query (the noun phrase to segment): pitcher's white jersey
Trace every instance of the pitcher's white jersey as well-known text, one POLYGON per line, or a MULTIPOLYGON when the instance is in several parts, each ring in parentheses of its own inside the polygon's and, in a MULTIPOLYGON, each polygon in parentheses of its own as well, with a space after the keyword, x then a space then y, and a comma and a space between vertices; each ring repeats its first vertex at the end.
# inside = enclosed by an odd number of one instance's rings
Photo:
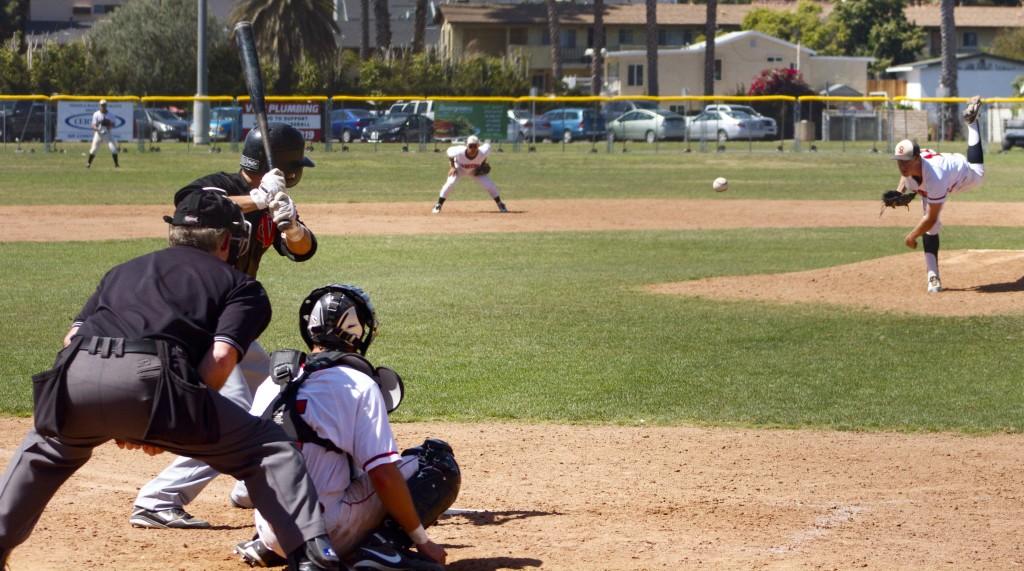
POLYGON ((922 195, 929 204, 939 204, 944 203, 950 193, 969 189, 980 183, 981 175, 975 170, 980 170, 981 165, 970 165, 965 156, 957 153, 938 153, 929 149, 921 149, 922 180, 920 184, 912 177, 904 177, 905 187, 922 195))
POLYGON ((465 171, 472 170, 481 165, 487 157, 491 147, 489 143, 483 143, 478 148, 478 153, 474 158, 470 159, 466 154, 467 147, 464 145, 458 145, 451 147, 446 151, 449 158, 454 160, 456 168, 465 171))

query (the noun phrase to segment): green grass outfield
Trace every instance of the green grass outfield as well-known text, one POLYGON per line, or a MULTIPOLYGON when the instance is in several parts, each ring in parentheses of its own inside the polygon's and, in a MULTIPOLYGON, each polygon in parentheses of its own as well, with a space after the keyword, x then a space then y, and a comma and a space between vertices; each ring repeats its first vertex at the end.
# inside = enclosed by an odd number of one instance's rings
MULTIPOLYGON (((738 425, 983 432, 1024 430, 1024 396, 1019 377, 1024 321, 1017 317, 944 318, 894 315, 827 307, 713 301, 640 292, 644 284, 721 275, 754 274, 819 268, 901 253, 902 228, 483 234, 386 237, 323 237, 317 257, 300 265, 269 255, 260 274, 275 304, 275 317, 263 340, 268 349, 298 344, 295 308, 307 291, 328 281, 351 281, 367 287, 377 304, 383 327, 370 355, 404 374, 410 394, 396 418, 470 421, 496 419, 554 422, 738 425)), ((564 157, 552 146, 537 155, 504 154, 493 161, 510 198, 618 196, 748 198, 874 198, 882 184, 894 181, 895 167, 883 157, 865 154, 733 155, 636 152, 614 157, 566 152, 564 157), (716 196, 705 181, 728 165, 733 190, 716 196)), ((22 415, 30 413, 30 374, 47 367, 72 317, 109 266, 161 246, 159 239, 134 241, 0 244, 0 331, 4 358, 0 363, 0 413, 22 415)), ((112 173, 107 155, 96 158, 99 167, 88 172, 66 155, 1 154, 0 190, 5 204, 157 202, 163 185, 233 164, 234 155, 166 152, 126 155, 124 172, 112 173)), ((302 200, 431 200, 444 168, 433 155, 358 152, 329 154, 303 184, 302 200), (363 165, 361 176, 341 180, 340 173, 353 162, 363 165), (330 186, 357 188, 352 198, 330 186)), ((986 189, 953 199, 1019 200, 1013 177, 1024 173, 1024 154, 993 155, 986 189)), ((1024 237, 1017 228, 946 228, 943 248, 1024 248, 1024 237)), ((479 191, 469 186, 455 197, 481 199, 479 191)))

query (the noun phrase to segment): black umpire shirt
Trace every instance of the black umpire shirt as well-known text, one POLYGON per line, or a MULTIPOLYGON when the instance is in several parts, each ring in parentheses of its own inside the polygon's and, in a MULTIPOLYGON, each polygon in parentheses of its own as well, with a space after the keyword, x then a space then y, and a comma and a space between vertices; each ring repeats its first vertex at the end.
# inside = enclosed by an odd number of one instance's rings
MULTIPOLYGON (((249 250, 245 255, 239 257, 236 267, 251 276, 256 277, 263 253, 272 245, 279 254, 297 262, 307 261, 316 253, 317 245, 315 236, 310 232, 312 246, 309 252, 303 255, 297 255, 288 250, 280 233, 274 225, 271 214, 265 209, 244 214, 252 227, 249 250)), ((249 196, 250 188, 240 173, 229 174, 221 171, 193 181, 178 191, 175 196, 175 204, 179 203, 186 194, 195 191, 212 191, 224 193, 228 196, 249 196)))
POLYGON ((243 356, 249 346, 267 327, 271 318, 271 306, 266 293, 259 282, 208 253, 188 246, 174 246, 133 259, 114 267, 104 277, 75 320, 79 336, 121 337, 129 340, 162 339, 176 344, 186 351, 193 366, 197 366, 215 340, 230 343, 243 356))

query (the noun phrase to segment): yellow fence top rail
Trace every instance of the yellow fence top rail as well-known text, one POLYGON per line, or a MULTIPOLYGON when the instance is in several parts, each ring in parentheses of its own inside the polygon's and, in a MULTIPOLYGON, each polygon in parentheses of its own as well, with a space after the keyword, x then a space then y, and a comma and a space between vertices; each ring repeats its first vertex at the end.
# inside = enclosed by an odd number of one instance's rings
POLYGON ((898 96, 893 99, 894 101, 899 102, 906 101, 928 103, 966 103, 969 98, 955 97, 925 97, 917 98, 902 96, 898 96))
POLYGON ((58 94, 50 97, 50 101, 98 101, 102 99, 109 101, 126 101, 135 102, 139 101, 139 96, 119 96, 97 95, 68 95, 58 94))
POLYGON ((0 95, 0 101, 48 101, 50 97, 43 95, 0 95))
POLYGON ((235 96, 184 96, 162 95, 156 95, 154 96, 144 96, 139 99, 144 103, 159 102, 199 101, 208 102, 234 102, 235 96))
MULTIPOLYGON (((272 102, 312 102, 310 101, 325 102, 329 99, 327 96, 320 96, 316 95, 310 96, 271 96, 269 95, 265 97, 265 101, 272 102)), ((251 98, 247 95, 237 97, 238 102, 248 102, 251 98)))
POLYGON ((843 96, 801 96, 797 99, 802 102, 807 101, 832 102, 874 102, 885 103, 890 101, 889 97, 875 96, 849 97, 843 96))

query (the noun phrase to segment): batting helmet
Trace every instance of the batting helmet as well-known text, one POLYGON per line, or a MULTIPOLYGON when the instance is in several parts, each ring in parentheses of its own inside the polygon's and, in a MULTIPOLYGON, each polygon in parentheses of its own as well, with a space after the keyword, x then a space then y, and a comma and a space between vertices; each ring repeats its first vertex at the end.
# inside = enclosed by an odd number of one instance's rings
POLYGON ((299 318, 300 333, 308 347, 312 348, 314 344, 331 350, 346 350, 351 347, 364 356, 378 327, 374 308, 367 293, 357 286, 345 284, 331 284, 312 291, 300 305, 299 318))
MULTIPOLYGON (((268 126, 270 145, 274 166, 284 172, 287 187, 293 187, 301 180, 303 168, 316 166, 312 160, 304 156, 305 146, 305 140, 301 132, 291 126, 284 123, 270 123, 268 126)), ((269 169, 261 131, 258 127, 250 130, 246 137, 240 160, 240 165, 244 170, 256 173, 266 173, 269 169)))

